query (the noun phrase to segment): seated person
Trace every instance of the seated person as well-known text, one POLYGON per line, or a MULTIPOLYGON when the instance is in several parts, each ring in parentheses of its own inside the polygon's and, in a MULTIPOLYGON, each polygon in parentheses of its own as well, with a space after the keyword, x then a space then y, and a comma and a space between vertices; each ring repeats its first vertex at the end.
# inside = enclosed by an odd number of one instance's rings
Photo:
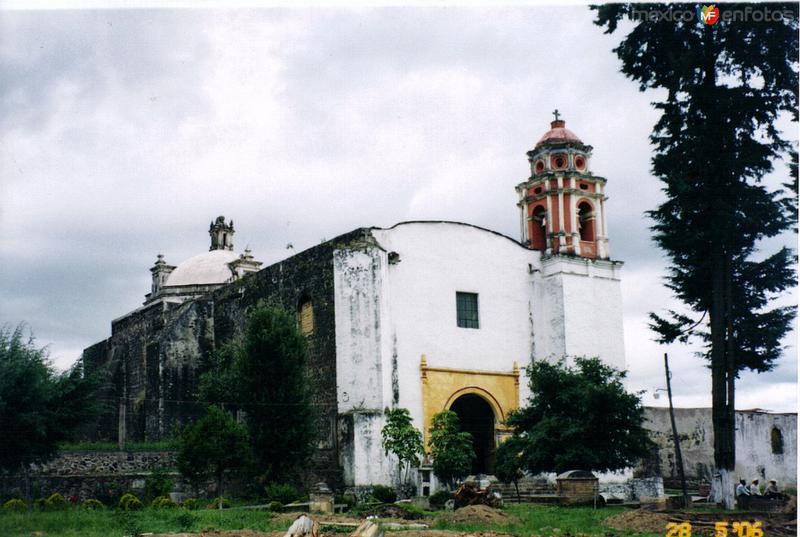
POLYGON ((742 496, 750 496, 751 494, 750 489, 748 488, 744 479, 741 479, 738 484, 736 488, 735 495, 738 498, 742 496))
POLYGON ((766 489, 764 496, 767 498, 781 498, 784 496, 779 491, 777 485, 776 480, 770 480, 769 484, 766 489))

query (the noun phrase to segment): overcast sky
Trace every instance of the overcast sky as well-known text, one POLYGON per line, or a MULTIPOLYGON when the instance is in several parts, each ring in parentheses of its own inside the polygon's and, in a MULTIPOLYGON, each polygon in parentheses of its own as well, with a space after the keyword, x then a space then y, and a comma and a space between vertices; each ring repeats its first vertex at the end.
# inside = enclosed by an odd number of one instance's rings
MULTIPOLYGON (((0 11, 0 324, 26 321, 59 366, 66 367, 79 357, 82 349, 110 335, 110 320, 140 306, 151 285, 149 269, 160 251, 172 265, 208 249, 207 223, 219 214, 235 219, 237 251, 248 245, 266 265, 288 256, 287 242, 298 251, 360 226, 389 226, 403 220, 444 219, 473 223, 519 238, 515 186, 530 174, 525 154, 548 128, 556 107, 571 129, 595 149, 591 169, 608 180, 608 224, 612 257, 625 261, 623 281, 626 350, 631 388, 645 390, 644 403, 664 405, 651 391, 664 386, 662 352, 670 352, 677 406, 710 406, 710 373, 691 346, 658 347, 646 325, 647 312, 675 306, 659 280, 665 272, 665 259, 649 240, 648 222, 642 214, 660 201, 659 182, 649 173, 651 150, 647 138, 658 116, 650 104, 659 94, 642 92, 619 72, 620 63, 611 50, 622 36, 602 34, 587 7, 534 7, 494 9, 475 7, 188 10, 0 11)), ((737 385, 737 407, 795 411, 797 404, 796 332, 791 334, 786 355, 772 373, 744 375, 737 385)), ((793 235, 769 243, 768 250, 797 241, 793 235)), ((785 179, 782 163, 772 183, 785 179)), ((798 126, 786 123, 793 139, 798 126)))

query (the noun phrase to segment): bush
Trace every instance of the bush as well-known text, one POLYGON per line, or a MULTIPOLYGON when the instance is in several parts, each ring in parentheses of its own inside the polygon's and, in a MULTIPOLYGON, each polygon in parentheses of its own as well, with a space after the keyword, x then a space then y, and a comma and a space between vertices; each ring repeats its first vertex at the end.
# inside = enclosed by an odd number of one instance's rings
POLYGON ((334 498, 334 505, 344 505, 346 511, 351 510, 357 503, 357 499, 351 494, 340 495, 336 494, 334 498))
POLYGON ((191 530, 194 525, 198 519, 197 515, 192 514, 184 511, 179 514, 176 518, 176 522, 180 530, 185 532, 191 530))
POLYGON ((220 502, 221 500, 223 510, 230 507, 230 501, 222 496, 221 498, 217 498, 212 501, 207 507, 207 509, 220 509, 220 502))
POLYGON ((52 511, 63 510, 67 508, 68 504, 64 496, 56 492, 51 495, 45 500, 44 505, 45 509, 52 511))
POLYGON ((385 503, 394 503, 397 499, 397 495, 395 490, 391 487, 380 485, 373 485, 371 495, 378 501, 385 503))
POLYGON ((293 486, 289 484, 273 483, 269 483, 265 488, 265 494, 268 502, 278 501, 283 505, 289 504, 299 499, 301 496, 300 492, 293 486))
POLYGON ((444 490, 440 490, 429 496, 429 500, 430 506, 433 508, 440 509, 444 508, 446 502, 454 497, 452 493, 444 490))
POLYGON ((283 506, 282 502, 277 501, 270 501, 268 505, 268 509, 272 512, 279 512, 282 510, 283 506))
POLYGON ((101 501, 104 505, 111 506, 116 505, 121 497, 127 490, 127 484, 121 480, 117 479, 113 479, 106 481, 100 481, 95 485, 93 494, 91 496, 101 501))
POLYGON ((189 498, 185 499, 182 505, 185 509, 190 510, 196 510, 200 508, 200 503, 198 499, 194 498, 189 498))
POLYGON ((42 510, 42 511, 46 509, 46 499, 44 498, 38 498, 34 500, 33 505, 34 509, 38 510, 42 510))
POLYGON ((87 499, 82 502, 81 507, 88 510, 100 510, 105 508, 103 503, 96 499, 87 499))
POLYGON ((20 499, 11 499, 3 504, 3 510, 10 512, 17 512, 19 513, 27 511, 27 507, 24 501, 20 499))
POLYGON ((138 510, 143 508, 143 504, 140 499, 131 493, 125 493, 120 499, 118 505, 119 508, 125 511, 129 511, 138 510))
POLYGON ((178 504, 168 496, 157 496, 151 503, 151 507, 159 509, 164 509, 177 508, 178 504))
POLYGON ((145 494, 147 498, 153 498, 166 496, 174 489, 174 480, 164 468, 155 468, 145 480, 145 494))

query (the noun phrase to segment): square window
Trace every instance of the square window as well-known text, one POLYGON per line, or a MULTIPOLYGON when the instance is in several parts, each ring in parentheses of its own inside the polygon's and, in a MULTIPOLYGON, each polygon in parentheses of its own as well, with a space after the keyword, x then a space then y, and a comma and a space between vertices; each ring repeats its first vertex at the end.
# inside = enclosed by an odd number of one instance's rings
POLYGON ((478 293, 456 292, 457 318, 457 326, 465 328, 479 328, 478 305, 478 293))

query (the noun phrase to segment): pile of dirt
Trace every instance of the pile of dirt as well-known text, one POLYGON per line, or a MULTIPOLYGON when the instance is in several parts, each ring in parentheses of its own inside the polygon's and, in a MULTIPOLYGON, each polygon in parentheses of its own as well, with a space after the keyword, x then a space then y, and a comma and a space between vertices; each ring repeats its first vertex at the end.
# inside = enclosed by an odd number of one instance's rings
POLYGON ((491 524, 508 524, 517 522, 516 518, 501 511, 485 505, 470 505, 443 516, 444 519, 451 523, 472 524, 490 523, 491 524))
POLYGON ((660 534, 665 532, 667 523, 670 522, 670 515, 663 513, 655 512, 641 509, 628 511, 606 518, 604 523, 609 526, 616 529, 660 534))

